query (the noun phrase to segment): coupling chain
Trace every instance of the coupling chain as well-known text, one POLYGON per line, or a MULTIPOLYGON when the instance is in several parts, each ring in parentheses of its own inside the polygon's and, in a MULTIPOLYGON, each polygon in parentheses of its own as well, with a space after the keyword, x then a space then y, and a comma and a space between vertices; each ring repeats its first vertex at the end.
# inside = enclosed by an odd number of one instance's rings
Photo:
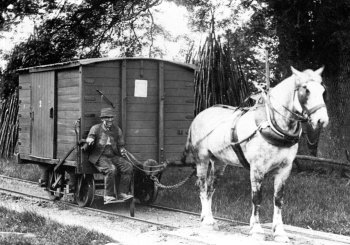
POLYGON ((178 188, 187 182, 190 178, 196 174, 196 170, 194 170, 190 175, 183 180, 176 184, 167 186, 168 185, 161 184, 157 177, 155 175, 151 175, 150 177, 154 182, 156 186, 164 189, 174 189, 178 188))

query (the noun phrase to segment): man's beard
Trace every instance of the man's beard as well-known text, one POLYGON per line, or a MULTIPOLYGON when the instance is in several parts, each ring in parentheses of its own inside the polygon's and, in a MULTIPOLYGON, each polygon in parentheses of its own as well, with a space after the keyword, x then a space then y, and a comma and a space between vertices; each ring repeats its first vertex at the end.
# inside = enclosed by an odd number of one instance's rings
POLYGON ((113 124, 111 123, 105 122, 104 125, 106 128, 106 129, 110 130, 113 124))

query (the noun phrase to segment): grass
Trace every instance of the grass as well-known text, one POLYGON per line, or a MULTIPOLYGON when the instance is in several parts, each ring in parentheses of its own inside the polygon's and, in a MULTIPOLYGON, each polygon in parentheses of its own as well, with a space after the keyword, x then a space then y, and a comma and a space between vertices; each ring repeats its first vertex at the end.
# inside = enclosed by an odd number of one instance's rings
POLYGON ((20 236, 15 234, 8 236, 0 236, 0 244, 7 245, 13 244, 20 245, 63 245, 68 244, 72 245, 91 244, 105 244, 114 240, 104 235, 75 226, 63 226, 53 221, 38 215, 31 211, 17 212, 0 207, 0 232, 27 233, 35 234, 34 238, 20 236))
MULTIPOLYGON (((350 235, 350 191, 349 180, 344 178, 310 172, 303 172, 299 173, 293 172, 286 184, 285 203, 283 210, 283 219, 286 224, 328 232, 346 235, 350 235)), ((239 221, 248 222, 251 214, 251 199, 249 173, 247 170, 240 168, 228 167, 221 184, 214 193, 213 202, 213 209, 214 215, 225 217, 239 221)), ((161 190, 157 203, 159 204, 192 211, 200 212, 200 206, 199 193, 195 183, 195 178, 193 178, 187 183, 178 189, 172 190, 161 190)), ((273 177, 267 177, 264 182, 263 189, 263 199, 261 215, 261 222, 272 222, 273 208, 273 177)), ((161 182, 169 185, 177 182, 190 174, 193 169, 177 169, 173 168, 165 171, 162 177, 161 182)))
POLYGON ((16 164, 14 159, 0 159, 0 174, 9 176, 11 177, 20 178, 32 181, 37 181, 40 177, 40 170, 38 166, 39 165, 31 164, 16 164))

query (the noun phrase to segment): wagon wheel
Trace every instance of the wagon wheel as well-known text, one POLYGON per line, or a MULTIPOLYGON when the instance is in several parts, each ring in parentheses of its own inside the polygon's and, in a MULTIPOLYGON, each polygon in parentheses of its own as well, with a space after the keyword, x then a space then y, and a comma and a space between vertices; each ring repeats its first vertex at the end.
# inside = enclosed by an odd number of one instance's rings
POLYGON ((75 195, 75 199, 77 203, 80 207, 84 207, 89 206, 91 205, 94 199, 95 187, 95 182, 92 174, 81 174, 83 175, 78 175, 77 179, 77 183, 75 195))
MULTIPOLYGON (((149 176, 144 176, 142 183, 139 186, 138 184, 138 188, 136 191, 137 194, 136 195, 142 204, 149 204, 153 203, 156 199, 158 194, 158 186, 153 182, 155 181, 151 180, 149 176)), ((159 180, 160 178, 160 176, 156 176, 158 177, 159 180)))
POLYGON ((48 173, 47 187, 46 189, 49 193, 51 199, 53 200, 57 200, 63 197, 64 183, 64 172, 55 171, 53 170, 49 170, 48 173))

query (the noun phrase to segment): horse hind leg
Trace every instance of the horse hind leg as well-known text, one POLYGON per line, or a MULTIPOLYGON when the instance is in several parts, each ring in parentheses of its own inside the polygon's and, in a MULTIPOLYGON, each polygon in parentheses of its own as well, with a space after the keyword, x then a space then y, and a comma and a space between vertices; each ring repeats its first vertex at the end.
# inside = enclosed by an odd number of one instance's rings
POLYGON ((213 219, 212 208, 212 197, 215 190, 214 189, 214 182, 215 180, 213 167, 214 169, 213 163, 209 164, 209 160, 206 162, 202 162, 199 164, 197 164, 197 186, 199 187, 200 193, 200 197, 202 209, 201 214, 201 225, 204 226, 215 226, 216 224, 214 217, 213 219), (210 164, 210 169, 209 167, 210 164))
POLYGON ((285 231, 283 226, 282 215, 282 210, 284 194, 284 190, 285 182, 289 176, 290 174, 292 164, 289 164, 289 166, 279 170, 275 176, 274 185, 274 206, 273 223, 272 227, 274 238, 275 241, 280 242, 289 242, 289 239, 286 232, 285 231))

